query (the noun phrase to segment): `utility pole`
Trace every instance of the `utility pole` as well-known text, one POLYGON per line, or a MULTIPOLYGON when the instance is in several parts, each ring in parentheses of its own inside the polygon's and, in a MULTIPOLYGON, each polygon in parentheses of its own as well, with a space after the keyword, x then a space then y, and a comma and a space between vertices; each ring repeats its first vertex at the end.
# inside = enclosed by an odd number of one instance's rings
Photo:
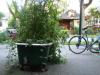
POLYGON ((79 28, 79 35, 81 35, 82 31, 82 27, 84 24, 84 19, 85 21, 84 17, 85 15, 84 14, 85 8, 87 8, 92 2, 92 0, 89 0, 89 2, 85 4, 84 1, 85 0, 80 0, 80 15, 79 28))
POLYGON ((83 16, 84 18, 83 13, 83 6, 84 0, 80 0, 80 15, 79 28, 79 35, 81 35, 83 23, 83 16))

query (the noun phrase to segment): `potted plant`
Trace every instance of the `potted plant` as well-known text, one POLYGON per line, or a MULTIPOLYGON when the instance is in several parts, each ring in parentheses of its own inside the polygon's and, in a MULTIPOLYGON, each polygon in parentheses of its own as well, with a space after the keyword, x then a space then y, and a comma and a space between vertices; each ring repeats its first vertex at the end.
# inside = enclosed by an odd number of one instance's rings
MULTIPOLYGON (((14 0, 13 3, 13 4, 15 12, 13 12, 13 11, 10 7, 9 5, 9 8, 10 10, 13 15, 13 16, 16 20, 16 25, 17 25, 16 29, 17 31, 17 35, 16 42, 19 42, 15 44, 17 44, 18 52, 19 62, 21 66, 22 69, 24 65, 39 66, 45 67, 45 66, 47 63, 48 57, 55 60, 56 56, 57 58, 57 53, 56 53, 59 49, 58 50, 59 42, 60 38, 62 37, 60 33, 61 29, 59 26, 58 21, 58 12, 56 4, 55 5, 54 1, 50 0, 43 0, 39 1, 35 0, 26 0, 25 3, 25 5, 19 9, 18 10, 17 4, 14 0)), ((42 68, 40 69, 44 71, 44 69, 42 68)))

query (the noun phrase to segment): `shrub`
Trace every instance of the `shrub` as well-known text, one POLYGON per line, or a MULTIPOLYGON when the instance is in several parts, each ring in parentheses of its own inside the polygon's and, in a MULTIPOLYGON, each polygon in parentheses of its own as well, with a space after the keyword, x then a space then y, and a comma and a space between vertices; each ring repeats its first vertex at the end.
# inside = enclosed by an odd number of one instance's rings
POLYGON ((2 43, 7 40, 8 40, 8 36, 6 32, 2 32, 1 34, 0 32, 0 43, 2 43))

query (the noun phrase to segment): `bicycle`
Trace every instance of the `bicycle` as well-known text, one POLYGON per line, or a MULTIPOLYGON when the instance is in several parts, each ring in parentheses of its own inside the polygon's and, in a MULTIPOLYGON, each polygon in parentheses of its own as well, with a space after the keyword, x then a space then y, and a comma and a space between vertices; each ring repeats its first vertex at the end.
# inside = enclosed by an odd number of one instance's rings
POLYGON ((85 50, 88 50, 93 53, 99 53, 100 49, 100 37, 98 37, 94 42, 94 39, 93 38, 89 39, 87 34, 87 30, 86 29, 88 28, 85 28, 81 30, 84 30, 85 36, 83 35, 78 35, 71 37, 68 43, 69 50, 74 53, 77 54, 83 53, 85 50))

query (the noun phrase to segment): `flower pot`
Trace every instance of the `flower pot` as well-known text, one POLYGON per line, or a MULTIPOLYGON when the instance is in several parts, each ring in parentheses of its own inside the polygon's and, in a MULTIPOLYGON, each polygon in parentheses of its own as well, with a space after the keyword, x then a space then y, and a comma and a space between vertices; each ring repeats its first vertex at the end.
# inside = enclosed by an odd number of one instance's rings
POLYGON ((52 44, 53 43, 43 44, 35 44, 29 45, 26 43, 16 43, 17 45, 18 54, 19 62, 20 66, 21 64, 21 69, 24 69, 24 66, 36 67, 40 67, 42 69, 44 65, 45 67, 47 65, 47 61, 49 53, 50 48, 52 44))

